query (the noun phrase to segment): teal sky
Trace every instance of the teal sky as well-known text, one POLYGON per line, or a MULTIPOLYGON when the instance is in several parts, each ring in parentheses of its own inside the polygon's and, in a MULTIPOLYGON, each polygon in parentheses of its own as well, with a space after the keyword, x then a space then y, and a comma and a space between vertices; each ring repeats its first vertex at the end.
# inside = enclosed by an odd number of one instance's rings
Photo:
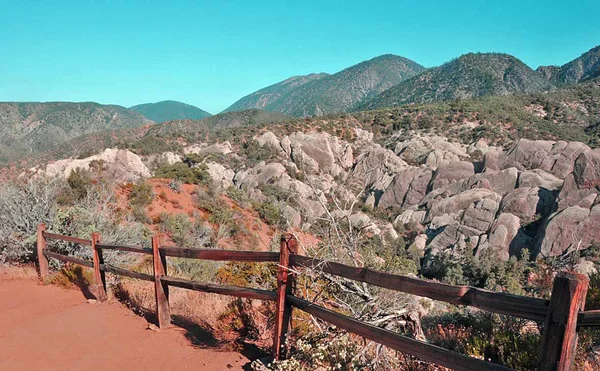
POLYGON ((534 68, 540 65, 565 63, 600 43, 600 1, 425 1, 273 1, 48 1, 0 1, 0 101, 92 101, 129 106, 136 104, 171 99, 193 104, 212 113, 221 111, 246 94, 294 75, 321 72, 333 73, 364 60, 388 53, 404 56, 430 68, 467 52, 494 51, 512 54, 534 68))

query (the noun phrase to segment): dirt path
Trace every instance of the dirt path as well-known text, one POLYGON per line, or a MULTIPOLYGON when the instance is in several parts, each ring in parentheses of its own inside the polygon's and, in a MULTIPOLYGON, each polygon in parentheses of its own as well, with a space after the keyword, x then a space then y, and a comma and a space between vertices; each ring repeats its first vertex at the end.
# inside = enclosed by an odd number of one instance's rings
POLYGON ((165 331, 156 332, 148 330, 146 321, 132 313, 117 302, 89 304, 80 291, 63 289, 55 286, 41 285, 34 280, 0 280, 0 370, 208 370, 242 370, 249 360, 236 352, 222 352, 212 349, 203 349, 192 346, 184 335, 184 330, 176 327, 165 331))

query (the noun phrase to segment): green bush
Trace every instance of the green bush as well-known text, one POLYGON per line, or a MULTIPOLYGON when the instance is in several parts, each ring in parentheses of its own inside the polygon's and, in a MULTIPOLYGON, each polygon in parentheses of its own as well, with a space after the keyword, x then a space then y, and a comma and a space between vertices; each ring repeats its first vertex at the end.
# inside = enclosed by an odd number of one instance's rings
POLYGON ((174 179, 186 184, 208 184, 210 181, 210 175, 207 170, 207 166, 204 164, 200 164, 194 167, 190 167, 187 163, 182 162, 169 165, 161 165, 156 171, 155 176, 158 178, 174 179))
POLYGON ((74 196, 77 200, 81 200, 87 196, 91 183, 90 175, 88 171, 79 168, 75 168, 77 169, 72 170, 67 180, 68 185, 72 191, 74 196))
POLYGON ((132 185, 129 195, 129 200, 130 204, 134 207, 141 208, 145 207, 151 204, 154 198, 154 194, 152 188, 150 184, 144 181, 140 181, 139 183, 132 185))

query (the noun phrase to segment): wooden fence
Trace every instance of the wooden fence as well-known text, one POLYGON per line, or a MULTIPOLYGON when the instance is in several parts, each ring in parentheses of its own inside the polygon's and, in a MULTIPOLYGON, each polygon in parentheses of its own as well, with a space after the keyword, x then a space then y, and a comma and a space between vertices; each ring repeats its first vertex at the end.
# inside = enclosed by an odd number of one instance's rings
POLYGON ((93 233, 90 240, 48 233, 42 223, 37 230, 37 252, 40 275, 43 279, 49 274, 48 257, 89 267, 94 270, 95 292, 99 301, 107 300, 105 276, 106 272, 138 279, 154 282, 158 326, 163 329, 171 324, 169 304, 169 286, 204 292, 270 301, 276 304, 273 353, 274 359, 279 359, 286 334, 291 324, 292 309, 296 308, 333 325, 396 350, 451 369, 464 371, 493 370, 510 370, 505 367, 461 354, 371 325, 367 324, 317 305, 295 296, 293 291, 296 267, 315 268, 329 274, 386 288, 457 305, 471 306, 487 311, 532 320, 543 324, 543 335, 538 370, 572 370, 577 342, 577 328, 600 326, 600 311, 583 311, 589 281, 585 276, 571 272, 561 272, 555 278, 550 300, 527 297, 489 291, 468 286, 453 285, 359 268, 298 255, 298 244, 292 235, 283 235, 279 252, 239 251, 167 247, 161 246, 160 236, 152 237, 152 249, 133 246, 103 245, 99 233, 93 233), (168 276, 167 257, 171 257, 223 261, 254 262, 278 262, 277 289, 273 291, 234 286, 197 282, 168 276), (106 264, 102 255, 102 250, 115 250, 152 255, 154 276, 123 269, 106 264), (59 240, 89 246, 92 250, 92 261, 51 252, 47 247, 47 239, 59 240))

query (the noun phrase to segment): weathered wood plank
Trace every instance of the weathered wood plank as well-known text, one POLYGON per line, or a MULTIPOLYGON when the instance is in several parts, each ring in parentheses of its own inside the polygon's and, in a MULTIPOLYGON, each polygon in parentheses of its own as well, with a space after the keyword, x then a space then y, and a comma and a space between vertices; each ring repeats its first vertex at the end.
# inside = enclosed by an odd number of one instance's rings
POLYGON ((298 244, 293 235, 289 234, 284 234, 281 238, 278 270, 277 275, 276 305, 273 350, 273 355, 275 360, 280 359, 281 347, 285 342, 285 338, 291 322, 292 307, 286 301, 286 296, 292 294, 292 290, 294 283, 294 274, 289 272, 290 262, 290 255, 298 253, 298 244))
POLYGON ((543 322, 545 319, 549 304, 547 300, 494 292, 468 286, 451 285, 427 280, 381 272, 365 268, 359 268, 333 262, 326 262, 322 260, 292 254, 291 259, 292 265, 307 267, 314 267, 327 273, 389 289, 446 302, 451 304, 472 306, 487 311, 543 322))
POLYGON ((547 318, 544 324, 544 331, 542 341, 539 371, 571 371, 574 360, 577 341, 577 318, 580 310, 584 309, 585 301, 589 280, 586 276, 573 272, 559 272, 554 281, 547 318))
POLYGON ((97 247, 104 250, 113 250, 129 252, 147 254, 147 255, 151 255, 153 254, 152 249, 140 247, 141 246, 125 246, 115 245, 97 244, 97 247))
POLYGON ((101 270, 101 267, 104 263, 102 252, 97 246, 101 239, 100 233, 95 232, 91 234, 92 250, 95 284, 95 291, 96 297, 98 301, 103 302, 107 300, 108 298, 106 291, 106 281, 104 271, 101 270))
POLYGON ((170 326, 171 320, 169 304, 168 297, 169 299, 169 293, 168 286, 165 282, 161 282, 161 278, 167 275, 166 264, 166 259, 159 249, 160 243, 160 236, 157 235, 152 238, 153 260, 155 283, 155 290, 158 324, 160 328, 166 328, 170 326))
POLYGON ((88 267, 93 268, 93 262, 88 260, 86 260, 79 258, 64 255, 48 251, 49 250, 44 250, 43 254, 47 257, 52 258, 66 262, 70 262, 76 264, 77 264, 88 267))
POLYGON ((123 269, 106 264, 102 264, 101 268, 103 271, 115 274, 132 278, 137 279, 153 282, 155 281, 155 278, 151 275, 146 274, 123 269))
POLYGON ((286 298, 293 306, 322 320, 353 333, 374 341, 404 353, 406 353, 430 362, 459 371, 487 371, 492 370, 497 371, 504 370, 502 371, 511 370, 506 367, 456 353, 446 349, 401 335, 381 328, 366 324, 352 318, 334 312, 299 298, 290 295, 286 298))
POLYGON ((197 259, 221 261, 256 262, 277 262, 279 259, 279 252, 247 251, 224 250, 216 249, 195 249, 175 247, 161 247, 160 249, 166 256, 197 259))
POLYGON ((177 278, 174 277, 162 276, 161 281, 171 286, 197 291, 220 294, 238 297, 272 301, 276 301, 276 294, 272 291, 233 286, 225 285, 219 285, 207 283, 203 283, 177 278))
POLYGON ((59 240, 90 246, 91 246, 91 241, 80 238, 68 236, 45 232, 42 233, 45 238, 59 240))
POLYGON ((38 267, 40 278, 42 279, 46 278, 49 274, 49 266, 48 261, 44 253, 47 245, 45 240, 44 233, 46 229, 46 224, 42 223, 38 225, 37 234, 37 240, 36 249, 38 261, 38 267))
POLYGON ((600 310, 591 310, 589 311, 583 311, 579 312, 578 317, 577 323, 578 327, 596 327, 600 326, 600 310))

